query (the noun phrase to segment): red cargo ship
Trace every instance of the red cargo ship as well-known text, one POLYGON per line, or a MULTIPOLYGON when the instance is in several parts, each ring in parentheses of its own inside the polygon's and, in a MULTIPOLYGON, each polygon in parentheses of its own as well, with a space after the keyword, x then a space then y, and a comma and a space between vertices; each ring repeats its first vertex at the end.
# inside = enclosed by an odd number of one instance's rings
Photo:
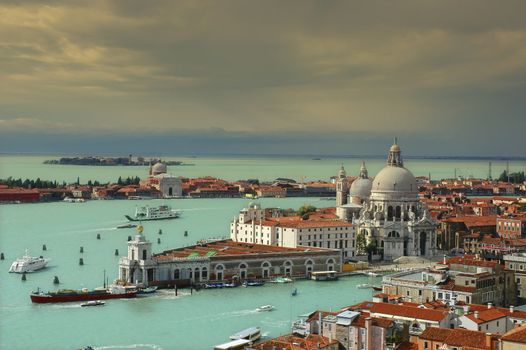
POLYGON ((30 297, 32 302, 37 303, 50 303, 69 302, 86 301, 123 298, 135 298, 137 295, 137 290, 126 288, 122 286, 112 286, 108 288, 99 288, 92 290, 83 289, 81 290, 60 290, 53 292, 44 293, 39 291, 31 293, 30 297))

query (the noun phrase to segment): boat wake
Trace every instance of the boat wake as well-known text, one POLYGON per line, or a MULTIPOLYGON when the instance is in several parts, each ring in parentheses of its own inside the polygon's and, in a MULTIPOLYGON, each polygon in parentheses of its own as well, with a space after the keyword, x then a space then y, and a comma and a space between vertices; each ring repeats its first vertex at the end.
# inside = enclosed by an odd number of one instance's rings
POLYGON ((131 344, 127 345, 110 345, 97 347, 93 347, 93 349, 97 350, 110 349, 145 349, 160 350, 164 350, 161 346, 153 344, 131 344))

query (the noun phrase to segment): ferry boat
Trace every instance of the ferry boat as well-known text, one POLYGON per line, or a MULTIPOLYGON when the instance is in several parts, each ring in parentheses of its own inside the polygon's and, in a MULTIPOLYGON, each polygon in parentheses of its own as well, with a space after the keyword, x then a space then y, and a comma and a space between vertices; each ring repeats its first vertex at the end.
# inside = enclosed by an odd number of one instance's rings
POLYGON ((132 217, 125 215, 126 218, 130 221, 149 221, 153 220, 174 219, 179 217, 180 215, 179 211, 172 209, 167 205, 162 205, 157 207, 150 207, 148 206, 137 208, 134 216, 132 217))
POLYGON ((50 260, 42 257, 31 257, 27 249, 26 248, 26 252, 24 256, 20 258, 13 262, 9 270, 10 273, 20 273, 33 272, 40 269, 44 268, 50 260))
POLYGON ((259 327, 251 327, 236 333, 230 336, 230 339, 233 340, 243 339, 248 340, 252 342, 254 342, 261 338, 261 331, 259 327))
POLYGON ((32 292, 30 296, 32 302, 37 303, 49 303, 72 302, 96 300, 114 299, 123 298, 134 298, 138 295, 136 289, 128 289, 122 286, 113 285, 108 288, 101 287, 93 290, 89 290, 86 288, 79 290, 60 290, 53 292, 49 292, 45 293, 40 291, 32 292))

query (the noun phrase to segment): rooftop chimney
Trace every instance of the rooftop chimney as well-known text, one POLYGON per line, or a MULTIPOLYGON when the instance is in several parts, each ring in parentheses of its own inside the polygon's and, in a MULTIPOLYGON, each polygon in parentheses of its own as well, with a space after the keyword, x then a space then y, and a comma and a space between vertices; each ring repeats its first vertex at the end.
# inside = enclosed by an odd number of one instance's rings
POLYGON ((443 264, 445 265, 447 263, 446 254, 444 254, 443 257, 443 264))
POLYGON ((487 303, 487 308, 490 309, 492 308, 492 303, 487 303))
POLYGON ((509 308, 509 312, 512 313, 514 312, 514 306, 510 306, 509 308))
POLYGON ((478 319, 479 316, 479 312, 478 311, 474 311, 474 318, 477 319, 478 319))
POLYGON ((486 333, 485 336, 486 344, 486 348, 489 349, 493 349, 492 344, 492 342, 491 333, 486 333))

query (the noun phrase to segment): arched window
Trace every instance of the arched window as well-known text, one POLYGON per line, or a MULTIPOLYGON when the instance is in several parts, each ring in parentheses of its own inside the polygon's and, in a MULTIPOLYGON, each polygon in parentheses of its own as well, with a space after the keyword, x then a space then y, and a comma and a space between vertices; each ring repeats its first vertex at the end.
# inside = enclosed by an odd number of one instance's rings
POLYGON ((398 219, 402 218, 401 217, 401 208, 400 206, 396 206, 396 210, 395 217, 398 219))
POLYGON ((314 263, 313 260, 309 259, 305 262, 306 268, 306 273, 309 277, 312 272, 314 267, 314 263))
POLYGON ((203 267, 201 270, 201 275, 202 279, 206 280, 208 278, 207 267, 203 267))
POLYGON ((284 262, 284 265, 285 275, 290 276, 292 273, 292 267, 293 265, 291 261, 289 260, 288 260, 284 262))
POLYGON ((200 272, 199 268, 195 268, 194 272, 194 276, 195 280, 200 280, 200 272))
POLYGON ((224 266, 222 264, 215 266, 216 274, 216 279, 220 281, 223 280, 224 275, 223 274, 224 266))
POLYGON ((388 238, 400 238, 400 234, 396 231, 390 231, 388 234, 388 238))
POLYGON ((330 271, 334 270, 334 260, 331 258, 329 258, 326 263, 327 263, 327 270, 330 271))
POLYGON ((392 206, 388 206, 388 220, 392 220, 393 219, 393 215, 394 213, 393 208, 392 206))

